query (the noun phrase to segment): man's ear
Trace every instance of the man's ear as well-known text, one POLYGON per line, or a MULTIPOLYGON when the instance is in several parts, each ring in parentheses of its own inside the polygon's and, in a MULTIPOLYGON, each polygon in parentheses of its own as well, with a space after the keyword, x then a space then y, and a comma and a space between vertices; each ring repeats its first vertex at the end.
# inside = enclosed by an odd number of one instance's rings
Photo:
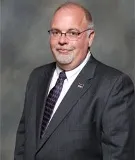
POLYGON ((93 41, 95 36, 95 34, 94 30, 92 30, 89 35, 89 47, 91 47, 93 41))

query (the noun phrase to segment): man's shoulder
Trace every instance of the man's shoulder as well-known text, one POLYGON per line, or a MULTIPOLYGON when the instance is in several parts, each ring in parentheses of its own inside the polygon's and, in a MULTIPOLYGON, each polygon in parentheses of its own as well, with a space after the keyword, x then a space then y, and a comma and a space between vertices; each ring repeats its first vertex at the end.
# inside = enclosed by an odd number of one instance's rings
POLYGON ((94 60, 97 65, 96 69, 96 73, 100 76, 100 75, 103 76, 119 76, 123 74, 126 74, 122 71, 121 71, 118 69, 108 65, 103 62, 100 61, 94 58, 94 60))
POLYGON ((54 62, 46 64, 45 65, 39 66, 35 68, 34 68, 32 72, 42 72, 50 70, 55 67, 56 63, 54 62))
POLYGON ((39 79, 43 76, 44 76, 49 73, 52 72, 56 65, 56 64, 57 63, 53 62, 51 63, 50 63, 37 67, 33 69, 29 76, 29 80, 27 81, 31 81, 32 80, 33 81, 37 79, 39 79))
POLYGON ((39 66, 33 69, 30 75, 40 74, 45 73, 52 70, 55 66, 57 64, 54 62, 46 64, 45 65, 39 66))
POLYGON ((103 81, 105 83, 109 81, 110 83, 114 83, 112 82, 116 81, 120 79, 123 79, 129 81, 133 83, 131 79, 127 73, 125 73, 122 71, 118 69, 108 65, 98 60, 93 57, 93 60, 95 64, 96 62, 96 66, 95 75, 96 79, 100 80, 100 82, 103 81))
POLYGON ((128 74, 123 72, 124 71, 120 71, 120 70, 113 67, 107 65, 95 59, 95 63, 97 63, 95 73, 95 77, 94 77, 96 81, 94 82, 98 84, 97 85, 103 86, 105 88, 103 89, 110 87, 108 88, 112 88, 114 85, 119 86, 116 88, 118 88, 122 86, 133 86, 130 88, 134 88, 134 85, 132 80, 128 74))

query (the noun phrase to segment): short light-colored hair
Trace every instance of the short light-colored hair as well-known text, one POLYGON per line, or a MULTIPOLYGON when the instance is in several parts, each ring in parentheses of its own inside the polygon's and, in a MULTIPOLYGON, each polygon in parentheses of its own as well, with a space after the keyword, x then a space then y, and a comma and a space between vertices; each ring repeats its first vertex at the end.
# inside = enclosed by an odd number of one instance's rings
POLYGON ((74 6, 79 8, 82 9, 82 10, 84 13, 86 19, 88 23, 88 28, 94 29, 94 25, 91 14, 87 9, 78 3, 74 2, 66 2, 62 4, 56 9, 56 11, 54 13, 55 16, 55 13, 61 9, 62 8, 64 8, 74 6))

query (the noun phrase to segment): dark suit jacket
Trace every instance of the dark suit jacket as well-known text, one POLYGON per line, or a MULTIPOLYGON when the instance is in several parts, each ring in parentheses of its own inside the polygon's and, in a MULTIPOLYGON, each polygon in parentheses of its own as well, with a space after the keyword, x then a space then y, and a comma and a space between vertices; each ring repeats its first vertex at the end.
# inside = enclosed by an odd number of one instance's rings
POLYGON ((42 119, 44 102, 45 101, 48 89, 56 64, 52 63, 35 69, 30 76, 27 86, 23 114, 18 128, 16 140, 15 155, 15 160, 134 160, 134 128, 133 107, 135 107, 135 97, 133 84, 129 77, 117 70, 102 64, 91 56, 90 59, 72 85, 64 98, 50 123, 45 135, 41 141, 39 136, 42 119))

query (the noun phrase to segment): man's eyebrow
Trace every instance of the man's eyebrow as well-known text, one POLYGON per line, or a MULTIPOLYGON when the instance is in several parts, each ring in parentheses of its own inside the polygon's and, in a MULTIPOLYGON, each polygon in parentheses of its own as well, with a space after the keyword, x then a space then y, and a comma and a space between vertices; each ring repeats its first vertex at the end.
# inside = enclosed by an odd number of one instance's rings
POLYGON ((56 30, 60 31, 60 29, 56 28, 51 28, 51 30, 56 30))
POLYGON ((75 28, 72 28, 68 29, 68 31, 73 31, 71 30, 79 31, 79 29, 75 28))
MULTIPOLYGON (((75 28, 70 28, 65 32, 70 31, 79 31, 80 33, 79 29, 75 28)), ((53 29, 54 30, 63 31, 57 28, 53 27, 52 27, 51 30, 53 29)))

